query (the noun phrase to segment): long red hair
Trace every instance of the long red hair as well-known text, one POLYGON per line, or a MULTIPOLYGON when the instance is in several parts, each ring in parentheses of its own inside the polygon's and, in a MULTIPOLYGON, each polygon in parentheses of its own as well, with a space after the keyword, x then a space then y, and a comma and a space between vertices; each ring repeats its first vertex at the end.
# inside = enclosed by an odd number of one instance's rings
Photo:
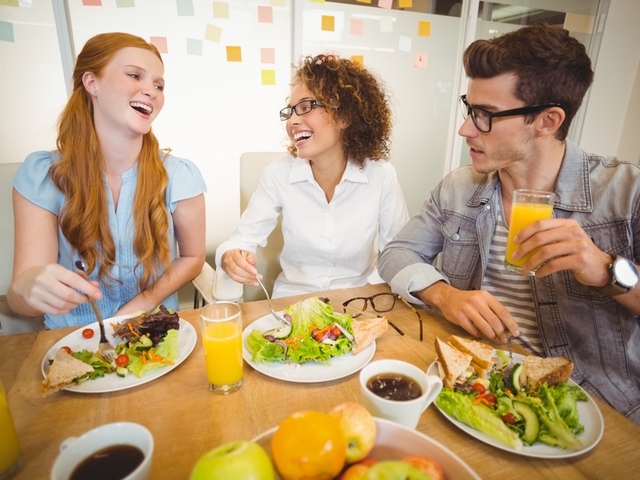
MULTIPOLYGON (((84 72, 92 72, 96 77, 101 77, 105 68, 119 49, 130 47, 141 48, 151 51, 162 61, 160 54, 155 46, 136 36, 124 33, 103 33, 95 36, 88 40, 78 57, 73 74, 73 92, 58 121, 57 147, 62 159, 51 166, 50 175, 57 188, 65 195, 66 201, 58 220, 62 232, 72 247, 87 264, 90 273, 99 265, 99 277, 102 282, 109 280, 120 281, 112 276, 111 271, 116 259, 116 248, 109 228, 106 191, 103 185, 104 158, 93 120, 93 106, 90 97, 83 84, 84 72)), ((138 258, 136 268, 142 264, 142 273, 137 282, 142 291, 158 279, 162 267, 170 268, 169 215, 165 202, 165 193, 168 177, 159 153, 159 142, 151 129, 143 138, 142 147, 138 159, 138 179, 134 200, 133 213, 135 233, 134 251, 138 258)))

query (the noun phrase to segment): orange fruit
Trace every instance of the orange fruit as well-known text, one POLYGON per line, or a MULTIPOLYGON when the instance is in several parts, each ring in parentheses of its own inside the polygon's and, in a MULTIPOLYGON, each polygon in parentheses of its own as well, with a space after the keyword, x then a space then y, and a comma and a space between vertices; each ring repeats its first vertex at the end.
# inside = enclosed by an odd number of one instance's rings
POLYGON ((288 417, 280 424, 271 441, 272 459, 281 477, 285 480, 330 480, 339 474, 344 465, 346 457, 346 441, 340 427, 339 421, 333 417, 316 411, 305 411, 296 413, 288 417))

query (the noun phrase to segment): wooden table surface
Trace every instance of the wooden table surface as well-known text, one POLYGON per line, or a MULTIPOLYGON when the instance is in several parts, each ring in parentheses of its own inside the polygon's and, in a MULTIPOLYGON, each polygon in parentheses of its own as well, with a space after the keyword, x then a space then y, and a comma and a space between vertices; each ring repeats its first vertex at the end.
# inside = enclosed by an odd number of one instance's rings
MULTIPOLYGON (((71 436, 77 436, 99 425, 120 421, 132 421, 146 426, 155 437, 152 479, 186 479, 198 458, 210 449, 233 440, 250 439, 271 428, 295 411, 314 410, 324 412, 344 401, 360 402, 360 389, 357 373, 338 380, 321 383, 290 383, 267 377, 245 364, 243 388, 229 396, 218 396, 208 391, 198 311, 180 311, 180 316, 194 326, 198 334, 196 347, 189 357, 173 371, 152 382, 131 389, 101 394, 86 394, 62 391, 44 398, 40 397, 41 363, 47 351, 74 328, 0 337, 0 379, 8 392, 9 401, 25 460, 25 466, 17 479, 48 479, 62 441, 71 436)), ((606 427, 602 440, 593 450, 580 456, 567 459, 538 459, 510 453, 479 442, 454 426, 431 405, 422 416, 417 429, 452 450, 484 479, 526 478, 567 479, 638 478, 640 470, 640 427, 597 400, 606 427)), ((378 340, 374 359, 393 358, 405 360, 425 370, 435 358, 434 337, 447 338, 451 334, 466 335, 462 330, 426 310, 420 310, 424 320, 424 341, 420 343, 417 317, 407 306, 399 302, 387 316, 407 334, 403 337, 391 329, 378 340)), ((324 292, 336 310, 340 312, 342 302, 356 296, 366 296, 389 290, 386 285, 367 286, 358 288, 324 292)), ((266 301, 242 303, 244 326, 269 313, 266 301)), ((274 308, 281 309, 310 295, 273 299, 274 308)), ((514 345, 514 351, 526 352, 514 345)))

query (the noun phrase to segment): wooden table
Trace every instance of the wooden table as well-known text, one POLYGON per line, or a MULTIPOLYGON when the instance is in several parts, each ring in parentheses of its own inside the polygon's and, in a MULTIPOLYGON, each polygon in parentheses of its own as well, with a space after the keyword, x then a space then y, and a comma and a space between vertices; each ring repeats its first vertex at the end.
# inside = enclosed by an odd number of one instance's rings
MULTIPOLYGON (((0 378, 9 393, 9 402, 25 459, 25 467, 17 478, 30 480, 48 478, 60 444, 67 437, 78 436, 96 426, 117 421, 131 421, 145 425, 154 435, 153 479, 186 479, 197 459, 207 451, 231 440, 250 439, 275 426, 293 412, 303 410, 326 411, 344 401, 361 401, 358 374, 325 383, 305 384, 284 382, 265 376, 245 364, 244 385, 240 391, 227 396, 218 396, 208 391, 198 311, 180 311, 180 316, 197 328, 198 341, 191 355, 173 371, 155 381, 127 390, 103 394, 84 394, 62 391, 44 398, 39 395, 42 376, 40 366, 45 353, 73 328, 0 337, 0 378)), ((432 406, 422 415, 418 430, 443 444, 458 455, 483 478, 555 478, 566 479, 637 478, 640 471, 640 427, 597 400, 605 422, 604 436, 598 446, 584 455, 564 460, 549 460, 525 457, 503 451, 479 442, 454 426, 432 406)), ((463 331, 426 310, 420 310, 424 320, 424 341, 420 343, 417 317, 407 306, 399 302, 388 317, 407 334, 403 337, 391 329, 377 341, 376 358, 396 358, 405 360, 425 370, 435 358, 434 337, 446 338, 452 333, 464 335, 463 331)), ((386 284, 326 292, 319 295, 328 297, 336 310, 340 310, 342 302, 355 296, 367 296, 388 290, 386 284)), ((266 301, 242 304, 244 326, 269 313, 266 301)), ((307 297, 307 295, 273 300, 274 308, 281 308, 307 297)), ((516 351, 525 352, 514 345, 516 351)))

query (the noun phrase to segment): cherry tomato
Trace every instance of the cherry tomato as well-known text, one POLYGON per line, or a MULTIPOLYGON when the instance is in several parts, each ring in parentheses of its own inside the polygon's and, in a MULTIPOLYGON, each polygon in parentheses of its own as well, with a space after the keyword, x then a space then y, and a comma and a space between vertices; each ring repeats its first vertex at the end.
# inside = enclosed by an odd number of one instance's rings
POLYGON ((342 334, 341 330, 338 327, 334 327, 330 329, 331 333, 338 337, 342 334))
POLYGON ((473 390, 474 390, 479 394, 484 394, 486 391, 485 387, 480 383, 474 383, 472 386, 473 390))
POLYGON ((121 354, 116 358, 115 362, 117 366, 121 366, 122 367, 126 366, 129 362, 129 358, 127 354, 121 354))
POLYGON ((502 419, 504 422, 512 425, 516 423, 516 418, 514 414, 510 412, 509 412, 502 416, 502 419))
POLYGON ((494 394, 488 393, 483 397, 489 402, 495 404, 497 404, 497 399, 494 394))
POLYGON ((94 332, 92 329, 88 328, 87 328, 82 331, 82 336, 87 339, 91 338, 94 336, 94 332))
POLYGON ((71 354, 72 352, 71 348, 67 346, 60 347, 63 349, 68 353, 71 354))

